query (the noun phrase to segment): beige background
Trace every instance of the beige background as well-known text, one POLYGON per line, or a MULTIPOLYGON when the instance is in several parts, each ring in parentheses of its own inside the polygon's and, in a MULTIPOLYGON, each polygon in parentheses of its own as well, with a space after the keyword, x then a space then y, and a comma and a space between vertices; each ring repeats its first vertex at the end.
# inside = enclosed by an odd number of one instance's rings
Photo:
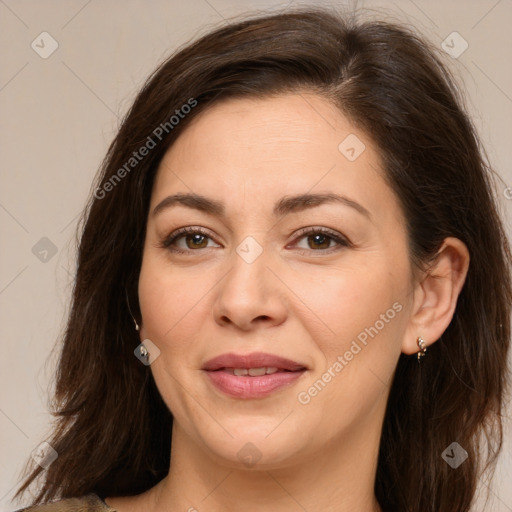
MULTIPOLYGON (((62 327, 69 300, 74 257, 74 236, 77 218, 88 195, 94 175, 123 115, 144 79, 162 59, 179 46, 230 17, 257 9, 284 8, 288 2, 218 0, 156 1, 72 0, 0 0, 0 137, 1 151, 0 226, 2 243, 0 257, 0 325, 2 336, 0 363, 0 510, 10 511, 24 504, 10 501, 24 461, 48 433, 51 418, 45 411, 57 354, 51 350, 62 327), (56 51, 44 60, 30 45, 45 30, 59 43, 56 51), (31 250, 37 243, 56 248, 56 254, 48 253, 44 263, 31 250)), ((386 17, 412 24, 440 47, 443 40, 456 30, 469 46, 457 59, 445 55, 468 92, 468 105, 492 162, 505 181, 497 191, 508 231, 512 232, 512 188, 512 147, 511 140, 512 88, 511 56, 512 52, 512 0, 447 1, 404 0, 359 2, 356 6, 388 13, 386 17)), ((491 494, 491 503, 484 509, 494 512, 512 512, 512 423, 509 403, 505 446, 491 494)), ((40 53, 51 48, 49 39, 45 39, 45 49, 37 48, 40 53)), ((320 2, 315 4, 343 5, 347 2, 320 2)))

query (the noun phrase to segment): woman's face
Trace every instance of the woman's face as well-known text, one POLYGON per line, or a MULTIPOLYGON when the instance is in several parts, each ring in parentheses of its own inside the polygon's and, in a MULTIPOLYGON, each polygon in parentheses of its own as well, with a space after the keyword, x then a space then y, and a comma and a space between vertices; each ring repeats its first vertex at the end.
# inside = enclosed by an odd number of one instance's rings
POLYGON ((229 466, 281 467, 338 450, 353 459, 370 445, 377 447, 390 383, 400 354, 410 316, 412 283, 404 219, 397 198, 382 178, 380 156, 370 139, 321 96, 305 94, 286 94, 268 99, 239 99, 220 102, 197 117, 172 146, 161 163, 153 186, 139 286, 142 321, 141 339, 149 339, 161 352, 150 366, 159 390, 174 417, 174 427, 197 451, 229 466), (174 236, 184 227, 189 231, 174 236), (179 193, 182 199, 168 199, 179 193))

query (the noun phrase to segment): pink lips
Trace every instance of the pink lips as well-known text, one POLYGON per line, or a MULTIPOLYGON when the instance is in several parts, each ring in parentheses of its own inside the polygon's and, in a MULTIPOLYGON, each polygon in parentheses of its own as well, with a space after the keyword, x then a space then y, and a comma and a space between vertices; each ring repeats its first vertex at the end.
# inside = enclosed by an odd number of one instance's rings
POLYGON ((203 368, 211 383, 221 391, 233 397, 242 399, 261 398, 296 381, 308 369, 303 365, 294 361, 267 353, 254 353, 246 355, 229 354, 223 354, 208 361, 203 368), (245 373, 244 369, 251 371, 256 376, 246 375, 236 375, 234 369, 238 373, 245 373), (261 375, 264 367, 266 370, 265 374, 261 375))

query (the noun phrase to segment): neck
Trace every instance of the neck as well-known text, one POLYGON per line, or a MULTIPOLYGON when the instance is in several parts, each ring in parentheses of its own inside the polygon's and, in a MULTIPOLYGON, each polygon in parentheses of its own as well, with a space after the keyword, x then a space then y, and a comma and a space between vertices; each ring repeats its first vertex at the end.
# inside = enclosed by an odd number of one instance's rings
POLYGON ((347 512, 355 510, 362 512, 381 512, 374 494, 374 484, 380 432, 362 429, 351 434, 352 439, 334 439, 323 452, 301 457, 285 466, 281 463, 275 466, 241 468, 235 464, 216 460, 200 448, 176 423, 173 427, 170 474, 151 490, 152 510, 182 510, 187 511, 216 510, 231 511, 240 510, 240 503, 247 512, 261 512, 272 508, 273 512, 296 510, 321 510, 325 512, 347 512))

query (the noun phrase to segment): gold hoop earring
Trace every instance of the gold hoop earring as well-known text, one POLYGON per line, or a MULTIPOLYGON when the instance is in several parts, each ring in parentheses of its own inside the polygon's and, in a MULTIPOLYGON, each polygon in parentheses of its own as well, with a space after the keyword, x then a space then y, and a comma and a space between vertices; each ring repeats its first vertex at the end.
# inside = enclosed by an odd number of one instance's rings
POLYGON ((425 356, 427 349, 427 347, 425 341, 420 337, 418 337, 417 342, 417 344, 420 349, 417 353, 418 362, 421 362, 421 358, 425 356))

